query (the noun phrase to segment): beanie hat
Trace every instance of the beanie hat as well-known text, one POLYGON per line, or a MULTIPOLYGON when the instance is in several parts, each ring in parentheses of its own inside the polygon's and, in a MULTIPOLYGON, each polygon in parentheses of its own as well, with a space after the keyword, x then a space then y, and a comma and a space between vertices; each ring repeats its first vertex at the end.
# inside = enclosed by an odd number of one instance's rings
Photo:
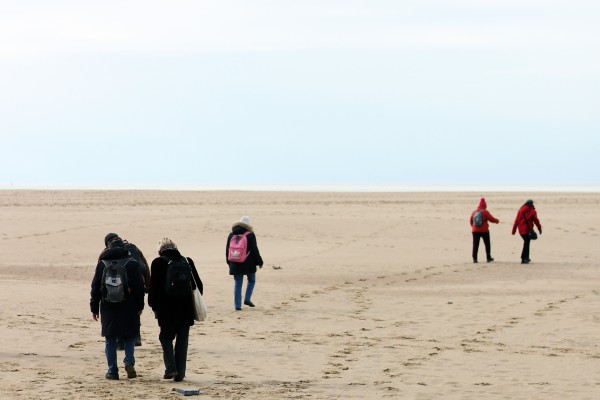
POLYGON ((167 250, 178 250, 177 246, 171 239, 167 238, 163 238, 160 242, 159 240, 158 253, 160 254, 167 250))
POLYGON ((483 196, 480 200, 479 204, 478 209, 486 209, 487 207, 487 205, 484 197, 483 196))
POLYGON ((534 203, 532 199, 528 199, 525 203, 525 205, 533 205, 534 203))
POLYGON ((119 235, 115 233, 109 233, 105 236, 104 243, 105 241, 105 246, 108 247, 108 244, 114 239, 119 237, 119 235))
POLYGON ((251 225, 251 220, 249 216, 243 216, 240 218, 240 222, 242 222, 248 225, 251 225))

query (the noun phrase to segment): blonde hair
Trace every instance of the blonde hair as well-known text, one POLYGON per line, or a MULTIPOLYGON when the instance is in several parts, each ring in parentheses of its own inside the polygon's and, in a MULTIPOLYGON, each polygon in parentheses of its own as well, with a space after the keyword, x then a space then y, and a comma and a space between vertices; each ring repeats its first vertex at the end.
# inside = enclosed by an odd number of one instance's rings
POLYGON ((177 246, 171 239, 167 238, 163 238, 160 242, 159 240, 158 252, 159 254, 167 250, 178 250, 177 246))

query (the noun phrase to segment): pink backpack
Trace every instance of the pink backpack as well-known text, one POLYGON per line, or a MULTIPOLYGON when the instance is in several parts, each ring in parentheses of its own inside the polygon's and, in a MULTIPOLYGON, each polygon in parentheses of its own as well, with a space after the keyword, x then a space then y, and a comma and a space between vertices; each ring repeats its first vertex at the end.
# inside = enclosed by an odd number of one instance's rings
POLYGON ((250 232, 250 230, 241 235, 233 235, 230 240, 229 245, 228 257, 228 261, 239 263, 243 263, 246 259, 249 254, 247 249, 248 245, 247 236, 250 232))

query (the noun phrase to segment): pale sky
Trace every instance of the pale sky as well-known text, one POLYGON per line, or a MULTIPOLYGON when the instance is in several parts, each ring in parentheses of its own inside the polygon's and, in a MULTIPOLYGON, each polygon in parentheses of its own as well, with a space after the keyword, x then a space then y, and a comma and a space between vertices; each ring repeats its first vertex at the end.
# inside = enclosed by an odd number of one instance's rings
POLYGON ((0 0, 0 137, 4 149, 0 163, 0 186, 55 185, 308 185, 312 184, 433 185, 600 185, 600 3, 596 0, 551 1, 483 0, 354 1, 350 0, 131 1, 42 1, 0 0))

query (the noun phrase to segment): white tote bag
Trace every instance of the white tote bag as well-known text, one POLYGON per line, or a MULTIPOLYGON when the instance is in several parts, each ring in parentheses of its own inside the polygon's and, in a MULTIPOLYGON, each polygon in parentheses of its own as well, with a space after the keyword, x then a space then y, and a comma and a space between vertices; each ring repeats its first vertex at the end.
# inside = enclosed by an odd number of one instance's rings
POLYGON ((207 309, 204 301, 197 284, 196 283, 196 287, 193 291, 193 295, 192 297, 193 301, 194 321, 202 321, 206 320, 207 316, 207 309))

